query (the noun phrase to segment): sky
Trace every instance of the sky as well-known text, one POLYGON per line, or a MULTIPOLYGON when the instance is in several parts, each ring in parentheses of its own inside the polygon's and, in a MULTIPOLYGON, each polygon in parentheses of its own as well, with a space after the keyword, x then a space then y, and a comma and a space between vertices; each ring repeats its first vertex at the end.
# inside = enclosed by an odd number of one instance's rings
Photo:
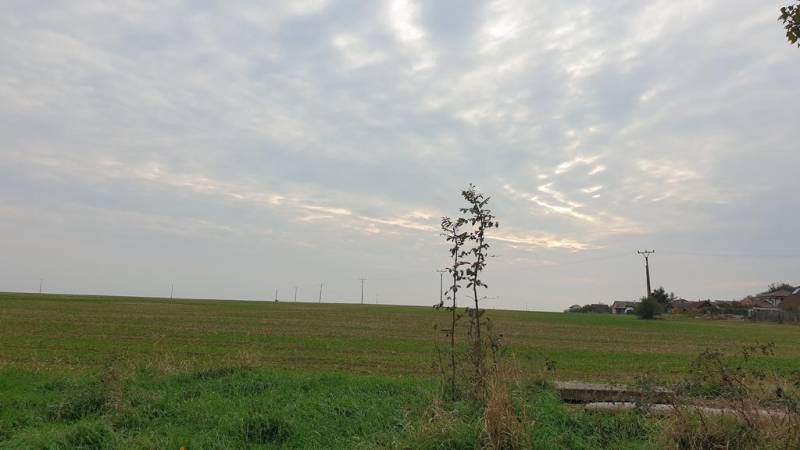
POLYGON ((363 277, 366 303, 431 305, 439 301, 439 269, 447 263, 448 247, 438 233, 441 216, 456 216, 464 203, 459 192, 471 182, 486 194, 501 226, 491 234, 485 305, 490 308, 562 310, 572 304, 637 299, 645 293, 644 263, 637 250, 656 249, 650 260, 652 283, 687 299, 733 299, 764 290, 772 282, 800 283, 798 105, 800 101, 800 49, 789 45, 777 20, 780 2, 758 0, 708 1, 411 1, 56 1, 10 0, 0 13, 0 291, 48 292, 156 296, 186 297, 267 300, 294 301, 317 301, 323 283, 323 301, 359 302, 363 277))

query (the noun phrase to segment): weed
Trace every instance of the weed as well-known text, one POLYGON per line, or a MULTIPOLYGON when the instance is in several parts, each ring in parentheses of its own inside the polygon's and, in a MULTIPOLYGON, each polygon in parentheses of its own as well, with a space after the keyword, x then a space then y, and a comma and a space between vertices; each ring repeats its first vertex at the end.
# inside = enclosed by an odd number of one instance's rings
POLYGON ((749 367, 744 364, 755 358, 774 357, 774 345, 768 344, 743 346, 738 358, 731 357, 720 351, 704 350, 693 363, 690 374, 684 382, 679 385, 679 393, 683 395, 677 399, 676 412, 666 425, 662 436, 667 443, 681 449, 699 450, 720 448, 743 449, 770 448, 800 448, 800 414, 798 407, 800 397, 797 386, 790 380, 757 366, 749 367), (689 400, 700 392, 706 398, 716 393, 715 404, 725 412, 712 414, 701 409, 693 408, 689 400))
POLYGON ((241 367, 219 367, 215 368, 212 368, 199 371, 193 374, 192 378, 199 380, 213 380, 223 378, 230 377, 237 374, 246 369, 241 367))
POLYGON ((429 407, 420 418, 412 418, 403 431, 409 436, 395 443, 392 447, 397 448, 466 450, 479 448, 480 438, 480 430, 479 417, 467 404, 459 402, 447 405, 443 404, 441 398, 434 396, 429 407))
POLYGON ((84 450, 97 450, 113 448, 115 440, 115 435, 109 426, 102 422, 79 422, 64 435, 63 442, 66 448, 84 450))
POLYGON ((240 434, 244 441, 255 444, 282 444, 291 438, 293 433, 290 425, 282 419, 261 415, 254 416, 243 419, 240 429, 240 434))
POLYGON ((13 434, 12 427, 8 425, 3 422, 0 422, 0 443, 7 440, 11 438, 13 434))
POLYGON ((48 418, 52 421, 72 421, 98 414, 106 406, 106 396, 100 383, 93 382, 84 386, 70 386, 67 391, 65 396, 59 401, 48 405, 48 418))

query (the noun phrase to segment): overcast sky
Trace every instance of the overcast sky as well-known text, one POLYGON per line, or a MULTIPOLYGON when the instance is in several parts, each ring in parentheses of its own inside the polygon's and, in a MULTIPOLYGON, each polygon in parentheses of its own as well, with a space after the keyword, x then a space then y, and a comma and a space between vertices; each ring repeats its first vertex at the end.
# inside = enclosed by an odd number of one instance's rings
POLYGON ((368 302, 429 305, 438 301, 439 268, 445 264, 448 249, 437 233, 441 215, 455 215, 463 203, 458 192, 470 182, 489 195, 501 227, 491 236, 494 255, 486 274, 490 307, 560 310, 574 303, 636 299, 645 292, 643 261, 635 250, 653 247, 652 282, 689 299, 732 299, 763 290, 770 281, 800 282, 798 108, 800 101, 800 50, 787 43, 777 19, 780 2, 759 0, 711 1, 335 1, 52 1, 4 1, 0 20, 0 291, 38 291, 40 277, 47 292, 169 296, 171 283, 180 297, 272 299, 277 288, 281 299, 316 300, 323 281, 325 301, 358 301, 363 276, 368 302))

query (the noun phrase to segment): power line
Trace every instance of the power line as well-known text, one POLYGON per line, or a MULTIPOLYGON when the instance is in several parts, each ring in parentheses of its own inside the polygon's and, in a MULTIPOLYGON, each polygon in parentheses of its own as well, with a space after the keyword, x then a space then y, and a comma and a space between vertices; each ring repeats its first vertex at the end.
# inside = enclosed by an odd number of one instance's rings
POLYGON ((549 264, 545 264, 535 267, 538 269, 542 269, 555 268, 572 265, 582 264, 586 263, 602 261, 624 257, 628 257, 630 254, 626 252, 625 253, 621 253, 602 256, 594 258, 588 258, 576 260, 568 261, 560 263, 549 264))
POLYGON ((663 254, 677 255, 694 256, 720 257, 725 258, 778 258, 795 259, 800 258, 800 254, 764 254, 742 253, 726 253, 704 252, 676 251, 662 251, 663 254))
MULTIPOLYGON (((769 258, 792 259, 800 259, 800 254, 764 254, 742 253, 726 253, 704 252, 680 251, 666 251, 662 250, 660 254, 705 257, 734 258, 769 258)), ((543 264, 535 267, 538 270, 556 268, 573 265, 604 261, 617 258, 628 257, 630 254, 626 252, 601 256, 594 258, 587 258, 549 264, 543 264)))

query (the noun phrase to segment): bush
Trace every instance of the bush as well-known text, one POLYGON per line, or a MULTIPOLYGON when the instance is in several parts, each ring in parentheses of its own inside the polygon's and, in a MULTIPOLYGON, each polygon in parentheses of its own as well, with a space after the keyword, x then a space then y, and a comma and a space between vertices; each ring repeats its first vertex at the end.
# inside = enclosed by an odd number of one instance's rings
POLYGON ((663 306, 659 303, 657 299, 652 296, 641 299, 640 303, 636 306, 635 313, 639 318, 649 320, 654 319, 663 312, 663 306))

